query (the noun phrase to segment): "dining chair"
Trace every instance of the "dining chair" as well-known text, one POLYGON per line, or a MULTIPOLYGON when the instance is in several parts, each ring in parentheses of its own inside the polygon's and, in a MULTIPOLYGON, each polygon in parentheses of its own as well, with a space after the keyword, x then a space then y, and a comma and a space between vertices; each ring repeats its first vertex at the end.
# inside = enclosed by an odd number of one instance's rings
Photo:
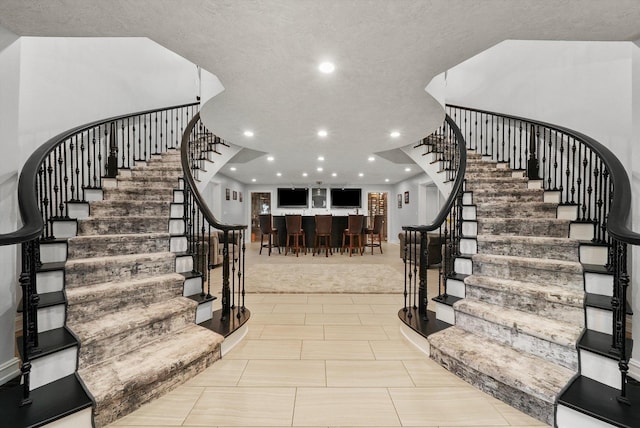
POLYGON ((259 254, 261 254, 263 248, 268 248, 268 254, 270 257, 273 246, 277 247, 281 254, 281 250, 278 241, 278 230, 272 227, 272 218, 271 214, 259 214, 259 225, 261 234, 261 238, 260 244, 261 246, 259 254), (263 241, 265 236, 267 236, 268 240, 266 244, 263 241))
POLYGON ((374 251, 374 247, 379 247, 382 255, 383 254, 382 245, 382 230, 384 218, 384 215, 378 215, 374 215, 373 224, 373 228, 365 228, 365 235, 369 238, 370 236, 370 242, 367 243, 366 246, 371 247, 371 254, 373 255, 374 251), (375 243, 375 239, 373 239, 377 237, 378 241, 379 242, 375 243))
POLYGON ((351 258, 353 249, 354 241, 357 238, 358 243, 357 248, 362 256, 363 254, 363 241, 362 243, 364 216, 362 215, 354 215, 350 214, 348 217, 348 227, 343 232, 341 254, 343 253, 346 247, 346 239, 349 238, 349 255, 351 258))
POLYGON ((293 247, 296 253, 296 257, 298 257, 300 250, 300 238, 302 238, 302 245, 304 249, 305 254, 307 253, 306 244, 305 234, 302 228, 302 215, 285 215, 285 221, 287 236, 285 252, 285 255, 287 255, 289 250, 292 246, 291 243, 291 239, 293 239, 293 247))
POLYGON ((322 245, 324 248, 326 253, 326 257, 328 257, 329 253, 333 254, 331 246, 331 238, 332 224, 333 218, 331 214, 327 215, 315 215, 315 239, 313 255, 321 252, 320 246, 322 245))

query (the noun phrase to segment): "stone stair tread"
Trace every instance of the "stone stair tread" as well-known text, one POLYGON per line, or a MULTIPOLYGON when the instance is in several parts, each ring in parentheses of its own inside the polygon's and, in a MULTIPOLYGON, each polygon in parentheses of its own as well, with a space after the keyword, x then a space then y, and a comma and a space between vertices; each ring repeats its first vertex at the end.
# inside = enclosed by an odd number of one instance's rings
POLYGON ((89 301, 100 299, 107 294, 111 297, 114 295, 129 293, 137 299, 140 299, 140 288, 147 287, 152 292, 156 291, 151 287, 161 282, 184 282, 185 277, 177 273, 167 273, 169 274, 159 275, 126 281, 113 282, 109 282, 71 288, 66 290, 67 299, 70 305, 77 304, 83 304, 89 301))
POLYGON ((169 318, 177 314, 187 311, 193 311, 195 320, 195 309, 197 304, 190 299, 180 296, 169 300, 131 308, 105 315, 96 319, 79 323, 68 324, 72 330, 80 339, 82 344, 85 345, 95 342, 104 338, 113 336, 120 332, 133 330, 144 325, 151 324, 157 320, 169 318))
POLYGON ((453 307, 455 311, 459 311, 496 324, 509 327, 513 330, 566 347, 574 347, 578 340, 583 330, 583 326, 576 326, 533 314, 476 300, 464 299, 455 303, 453 307))
POLYGON ((572 378, 576 372, 535 356, 518 351, 512 348, 473 334, 458 327, 454 326, 445 330, 435 333, 428 338, 431 346, 435 347, 474 370, 485 374, 503 383, 549 403, 554 403, 557 396, 572 378))
POLYGON ((526 258, 518 256, 497 255, 487 254, 477 254, 473 256, 473 261, 480 263, 505 264, 527 267, 534 267, 547 270, 581 274, 583 273, 582 265, 576 261, 569 261, 552 259, 530 258, 526 258))
POLYGON ((124 263, 131 262, 135 262, 139 260, 160 260, 168 258, 175 258, 175 254, 167 251, 167 252, 133 254, 109 256, 94 257, 69 260, 66 263, 66 268, 69 269, 78 264, 113 263, 120 262, 124 263))
POLYGON ((571 238, 549 237, 532 236, 522 235, 503 235, 479 234, 475 237, 478 241, 493 242, 513 242, 534 245, 566 246, 577 247, 580 241, 571 238))
MULTIPOLYGON (((89 241, 97 239, 128 239, 132 238, 130 234, 122 233, 117 234, 113 234, 87 235, 77 236, 69 238, 69 242, 89 241)), ((150 232, 146 233, 136 233, 136 235, 142 239, 151 238, 169 238, 170 234, 167 232, 150 232)))
POLYGON ((508 222, 536 223, 541 223, 545 224, 552 223, 561 224, 565 224, 569 225, 570 221, 565 219, 551 218, 527 217, 496 217, 488 218, 484 217, 478 219, 479 222, 488 223, 499 223, 497 224, 508 222))
POLYGON ((178 371, 204 354, 217 352, 218 347, 224 340, 223 336, 194 324, 145 345, 135 350, 98 363, 92 366, 79 370, 79 374, 88 387, 95 399, 100 402, 111 400, 123 395, 125 391, 138 387, 142 384, 151 384, 165 378, 169 372, 178 371))
POLYGON ((465 284, 478 286, 484 288, 507 291, 512 294, 523 295, 539 298, 547 301, 575 307, 583 307, 585 296, 583 291, 552 285, 548 285, 542 286, 538 283, 522 281, 478 275, 469 275, 464 280, 465 284))

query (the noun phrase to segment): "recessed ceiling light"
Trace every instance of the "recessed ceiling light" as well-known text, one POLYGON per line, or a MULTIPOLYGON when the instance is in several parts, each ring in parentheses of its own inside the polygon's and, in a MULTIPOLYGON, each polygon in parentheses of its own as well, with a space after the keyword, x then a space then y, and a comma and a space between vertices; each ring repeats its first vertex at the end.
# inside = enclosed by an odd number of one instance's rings
POLYGON ((322 167, 318 167, 317 170, 318 172, 322 172, 323 170, 323 168, 322 167))
POLYGON ((401 135, 400 132, 396 131, 392 131, 390 134, 391 137, 393 138, 397 138, 401 135))
POLYGON ((365 175, 363 173, 359 173, 358 175, 359 177, 363 177, 365 175))
POLYGON ((328 134, 329 133, 325 130, 319 130, 317 133, 318 136, 321 137, 326 137, 328 134))
POLYGON ((303 173, 302 174, 303 177, 307 177, 309 175, 305 172, 303 173))
POLYGON ((411 168, 407 167, 405 168, 405 172, 410 172, 411 170, 411 168))
POLYGON ((335 69, 335 65, 331 62, 322 62, 318 67, 319 71, 326 74, 332 73, 335 69))
POLYGON ((269 161, 273 161, 274 159, 274 157, 272 156, 268 156, 267 159, 269 161))
POLYGON ((250 181, 255 182, 257 181, 256 178, 251 178, 253 179, 250 181))
POLYGON ((375 157, 373 156, 369 156, 368 158, 369 159, 367 160, 371 162, 375 160, 375 157))
POLYGON ((333 176, 331 177, 336 177, 337 176, 337 172, 336 174, 335 172, 331 174, 333 176))
POLYGON ((386 177, 385 182, 389 182, 391 180, 387 178, 386 177))
POLYGON ((283 176, 282 175, 282 173, 278 172, 276 175, 279 177, 283 176))
POLYGON ((324 156, 318 156, 317 160, 319 161, 323 161, 325 160, 324 156))
POLYGON ((237 168, 235 167, 230 167, 231 172, 232 171, 236 171, 237 168))
POLYGON ((245 132, 244 130, 244 136, 248 137, 252 137, 254 136, 254 132, 250 130, 246 130, 245 132))

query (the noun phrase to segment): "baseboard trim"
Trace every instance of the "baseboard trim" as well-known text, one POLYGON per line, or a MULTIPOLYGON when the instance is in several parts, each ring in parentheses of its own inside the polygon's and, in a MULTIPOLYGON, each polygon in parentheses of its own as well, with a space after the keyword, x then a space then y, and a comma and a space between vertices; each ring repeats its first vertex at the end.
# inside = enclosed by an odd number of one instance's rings
POLYGON ((4 385, 4 384, 20 375, 20 369, 19 365, 20 361, 19 359, 14 357, 6 362, 1 364, 0 365, 0 385, 4 385))
POLYGON ((628 371, 629 376, 636 380, 636 381, 640 381, 640 360, 637 360, 632 358, 629 362, 629 373, 628 371))

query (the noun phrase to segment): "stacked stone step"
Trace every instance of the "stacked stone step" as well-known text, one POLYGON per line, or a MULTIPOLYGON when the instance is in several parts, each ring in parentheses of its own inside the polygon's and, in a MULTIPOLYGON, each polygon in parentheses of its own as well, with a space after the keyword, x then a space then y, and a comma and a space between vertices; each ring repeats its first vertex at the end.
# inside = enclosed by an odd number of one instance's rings
POLYGON ((68 240, 68 258, 65 268, 65 288, 68 301, 67 324, 81 341, 77 370, 96 401, 93 420, 98 428, 134 410, 142 404, 164 393, 207 367, 220 357, 221 336, 195 324, 196 302, 182 296, 184 277, 176 272, 175 256, 170 250, 169 219, 170 204, 181 173, 178 154, 167 154, 132 169, 130 176, 118 178, 116 187, 104 189, 105 200, 90 203, 90 218, 79 220, 79 236, 68 240))
POLYGON ((469 158, 465 191, 472 191, 478 224, 477 247, 479 253, 473 256, 473 274, 465 278, 466 298, 454 304, 456 326, 430 336, 431 356, 441 364, 481 389, 544 422, 553 424, 555 398, 578 371, 576 344, 584 327, 584 301, 582 268, 578 260, 578 243, 568 238, 569 221, 556 219, 556 205, 543 202, 543 189, 528 189, 526 179, 518 176, 512 170, 474 156, 469 158))

